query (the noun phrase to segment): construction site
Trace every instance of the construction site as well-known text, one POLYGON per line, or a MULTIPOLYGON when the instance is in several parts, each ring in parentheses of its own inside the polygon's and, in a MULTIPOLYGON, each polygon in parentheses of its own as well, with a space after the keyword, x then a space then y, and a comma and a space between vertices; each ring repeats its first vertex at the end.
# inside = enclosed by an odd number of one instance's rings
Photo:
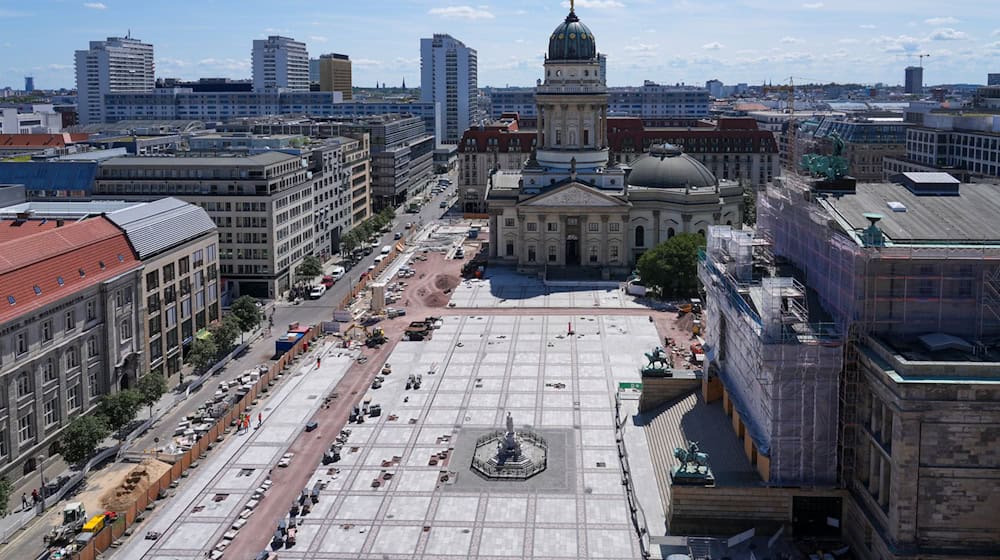
MULTIPOLYGON (((706 292, 704 401, 721 399, 735 435, 760 478, 746 494, 785 499, 796 535, 846 539, 861 557, 916 558, 931 547, 964 555, 1000 546, 1000 533, 985 520, 999 513, 994 481, 1000 464, 981 438, 994 439, 987 427, 1000 416, 993 402, 997 394, 1000 330, 1000 210, 998 185, 960 185, 945 174, 907 174, 887 183, 861 184, 852 180, 818 181, 794 175, 778 178, 758 195, 757 229, 711 228, 698 271, 706 292), (976 464, 975 475, 946 470, 976 464), (964 418, 944 412, 957 405, 966 410, 964 418), (944 418, 963 429, 939 430, 944 418), (958 484, 969 494, 948 493, 958 484), (927 439, 927 429, 942 436, 927 439)), ((715 489, 699 489, 704 524, 743 520, 746 527, 760 526, 731 494, 721 502, 715 489)))

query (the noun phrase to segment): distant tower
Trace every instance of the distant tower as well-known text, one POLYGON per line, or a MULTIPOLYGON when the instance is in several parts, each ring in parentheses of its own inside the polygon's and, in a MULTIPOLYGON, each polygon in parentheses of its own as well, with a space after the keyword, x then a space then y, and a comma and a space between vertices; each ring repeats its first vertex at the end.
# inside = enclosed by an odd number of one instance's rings
POLYGON ((402 89, 406 89, 406 87, 405 76, 402 80, 402 84, 401 87, 402 89))
POLYGON ((918 67, 908 66, 905 70, 904 92, 910 94, 919 94, 923 93, 923 67, 918 67))
POLYGON ((352 70, 352 63, 348 55, 335 53, 321 55, 319 62, 319 75, 320 91, 334 91, 343 93, 343 101, 352 101, 352 89, 353 85, 352 70))
POLYGON ((477 50, 468 47, 462 42, 447 34, 435 34, 430 38, 421 38, 421 72, 420 101, 440 104, 443 118, 442 137, 435 139, 440 144, 457 144, 465 132, 474 122, 477 109, 478 83, 478 65, 477 50))
POLYGON ((34 78, 31 76, 27 76, 24 78, 25 84, 25 92, 30 93, 35 91, 34 78))
POLYGON ((270 36, 266 39, 254 40, 252 52, 252 75, 255 92, 273 92, 279 89, 307 92, 310 90, 309 82, 309 58, 305 43, 290 38, 278 36, 270 36))

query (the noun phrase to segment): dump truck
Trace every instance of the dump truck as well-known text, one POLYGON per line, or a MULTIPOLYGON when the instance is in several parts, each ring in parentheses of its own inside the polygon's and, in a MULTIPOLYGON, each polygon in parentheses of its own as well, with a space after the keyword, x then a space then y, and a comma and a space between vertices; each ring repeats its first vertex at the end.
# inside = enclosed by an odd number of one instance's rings
POLYGON ((92 516, 83 526, 81 531, 97 534, 105 527, 107 521, 107 517, 105 513, 92 516))
POLYGON ((78 502, 70 502, 64 506, 62 514, 62 521, 60 525, 53 527, 44 538, 45 545, 56 546, 62 546, 71 542, 76 533, 81 531, 86 520, 86 512, 82 503, 78 502))
POLYGON ((425 321, 414 321, 409 324, 404 333, 407 339, 411 341, 421 341, 426 339, 430 339, 433 327, 432 324, 425 321))

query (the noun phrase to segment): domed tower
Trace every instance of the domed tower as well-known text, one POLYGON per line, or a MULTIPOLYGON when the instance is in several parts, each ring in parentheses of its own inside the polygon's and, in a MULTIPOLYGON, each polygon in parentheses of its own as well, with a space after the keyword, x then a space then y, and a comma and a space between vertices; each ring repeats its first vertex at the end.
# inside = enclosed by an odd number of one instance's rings
POLYGON ((571 9, 565 19, 551 34, 544 67, 545 77, 535 90, 538 119, 537 160, 540 165, 553 171, 565 170, 568 175, 575 159, 576 170, 583 173, 607 166, 608 159, 606 123, 607 117, 608 96, 606 87, 602 80, 595 38, 589 28, 580 21, 571 3, 571 9))

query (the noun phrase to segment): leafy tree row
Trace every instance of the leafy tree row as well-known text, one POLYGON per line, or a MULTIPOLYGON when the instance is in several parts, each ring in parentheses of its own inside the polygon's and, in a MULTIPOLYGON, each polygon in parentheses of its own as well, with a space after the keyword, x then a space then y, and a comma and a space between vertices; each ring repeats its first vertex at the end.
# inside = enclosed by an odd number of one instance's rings
POLYGON ((368 219, 349 231, 341 237, 342 252, 348 252, 362 245, 374 234, 382 229, 387 225, 391 224, 396 215, 392 208, 385 208, 378 214, 368 219))

